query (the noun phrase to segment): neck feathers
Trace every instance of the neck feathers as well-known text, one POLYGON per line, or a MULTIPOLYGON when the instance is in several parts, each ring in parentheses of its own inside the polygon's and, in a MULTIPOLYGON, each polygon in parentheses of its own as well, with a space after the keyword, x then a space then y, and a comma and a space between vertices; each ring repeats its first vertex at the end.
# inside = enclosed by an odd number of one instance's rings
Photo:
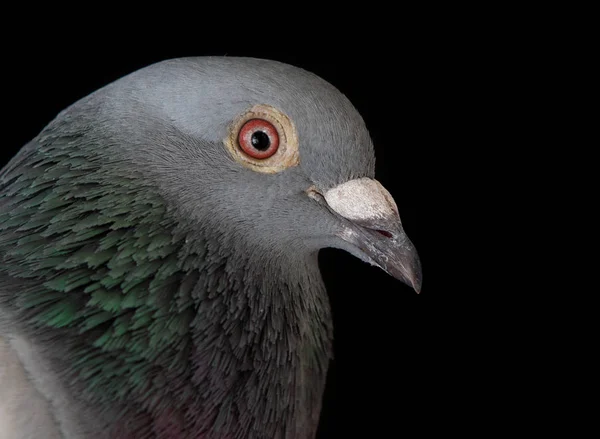
POLYGON ((130 437, 132 425, 138 432, 147 429, 150 437, 180 438, 263 437, 311 437, 316 428, 330 351, 331 328, 328 303, 315 259, 288 260, 224 241, 227 237, 211 237, 209 231, 175 221, 165 202, 133 173, 112 173, 90 159, 82 160, 73 148, 54 145, 37 148, 0 175, 0 305, 13 315, 11 324, 34 345, 57 347, 43 350, 44 359, 59 378, 87 407, 98 407, 104 414, 119 405, 120 419, 112 437, 130 437), (19 278, 20 290, 17 296, 3 286, 19 278))

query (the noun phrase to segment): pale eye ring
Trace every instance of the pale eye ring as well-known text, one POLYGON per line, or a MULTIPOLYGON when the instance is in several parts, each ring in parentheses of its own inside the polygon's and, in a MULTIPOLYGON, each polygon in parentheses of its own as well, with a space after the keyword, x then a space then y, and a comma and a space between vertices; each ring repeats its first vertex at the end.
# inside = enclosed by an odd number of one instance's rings
POLYGON ((258 172, 271 174, 280 172, 299 164, 299 140, 295 125, 285 113, 271 106, 264 104, 257 104, 240 114, 231 121, 227 129, 227 136, 224 140, 224 145, 229 152, 232 159, 244 166, 258 172))

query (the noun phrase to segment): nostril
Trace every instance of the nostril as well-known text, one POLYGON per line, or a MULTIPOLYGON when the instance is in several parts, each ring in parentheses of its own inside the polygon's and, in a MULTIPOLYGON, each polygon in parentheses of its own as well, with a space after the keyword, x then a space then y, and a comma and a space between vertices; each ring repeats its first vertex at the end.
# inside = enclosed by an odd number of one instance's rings
POLYGON ((375 231, 384 236, 388 238, 392 238, 394 236, 389 232, 385 230, 377 229, 375 231))

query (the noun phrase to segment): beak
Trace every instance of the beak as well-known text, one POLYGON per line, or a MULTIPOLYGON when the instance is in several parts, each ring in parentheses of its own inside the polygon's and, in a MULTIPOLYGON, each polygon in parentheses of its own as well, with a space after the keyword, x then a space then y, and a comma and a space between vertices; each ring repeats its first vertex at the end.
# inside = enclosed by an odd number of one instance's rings
POLYGON ((391 195, 378 181, 368 178, 360 178, 343 183, 329 190, 323 194, 321 200, 325 202, 332 213, 340 218, 344 225, 338 236, 352 246, 352 252, 365 261, 381 268, 392 276, 413 287, 416 292, 421 292, 422 278, 420 261, 416 249, 403 230, 397 206, 391 195))

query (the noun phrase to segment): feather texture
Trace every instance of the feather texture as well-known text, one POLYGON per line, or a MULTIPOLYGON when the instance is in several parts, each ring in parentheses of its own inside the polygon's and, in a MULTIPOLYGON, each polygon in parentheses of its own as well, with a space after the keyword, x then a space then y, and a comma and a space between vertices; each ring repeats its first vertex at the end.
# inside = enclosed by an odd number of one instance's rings
POLYGON ((90 95, 64 110, 0 172, 0 335, 12 343, 23 370, 30 378, 28 391, 39 394, 61 434, 68 438, 121 439, 312 438, 316 431, 331 348, 332 329, 329 305, 317 262, 318 249, 338 243, 339 221, 305 194, 315 184, 324 190, 352 178, 371 177, 375 169, 372 145, 362 119, 344 96, 318 77, 290 66, 258 60, 201 58, 165 62, 136 72, 90 95), (273 175, 254 172, 231 159, 222 143, 233 120, 256 103, 275 106, 295 123, 301 143, 299 165, 273 175))

